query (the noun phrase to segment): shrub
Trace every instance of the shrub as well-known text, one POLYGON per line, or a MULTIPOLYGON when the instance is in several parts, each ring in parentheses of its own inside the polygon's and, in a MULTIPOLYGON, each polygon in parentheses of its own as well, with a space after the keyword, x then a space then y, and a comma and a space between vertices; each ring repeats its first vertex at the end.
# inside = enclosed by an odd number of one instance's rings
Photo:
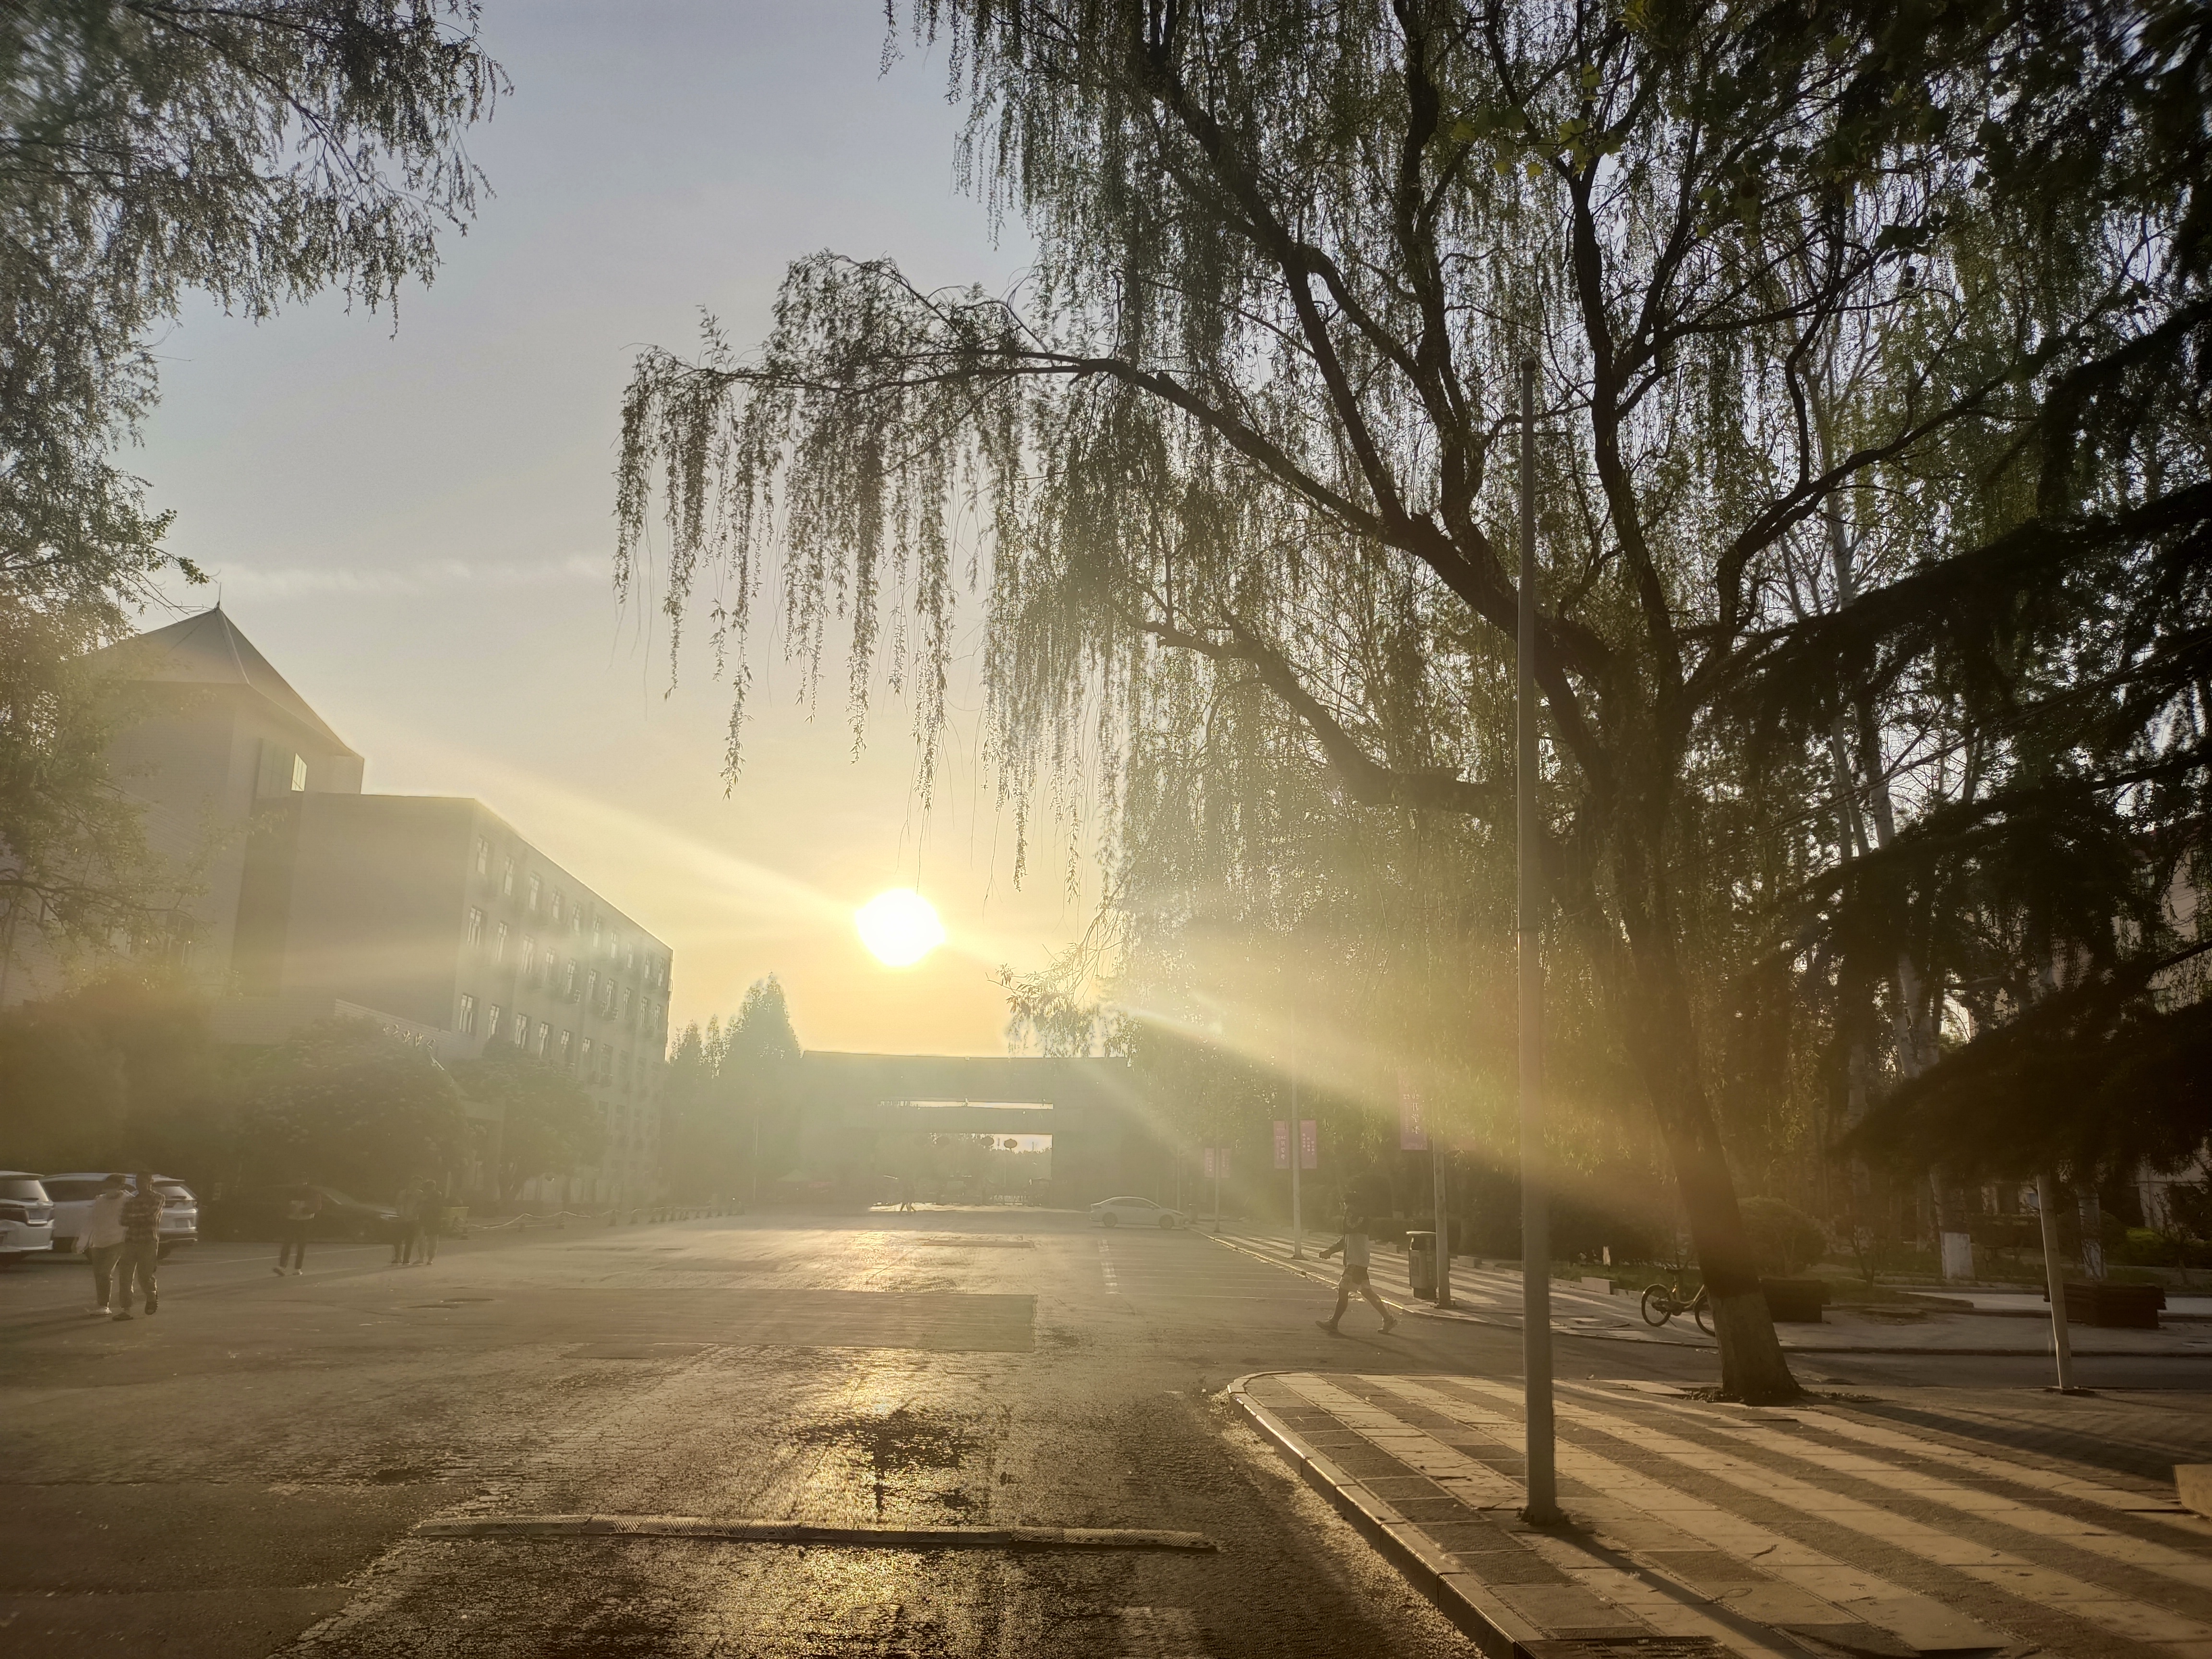
POLYGON ((1741 1213, 1762 1273, 1784 1276, 1799 1273, 1820 1260, 1827 1249, 1825 1231, 1811 1216, 1779 1200, 1754 1197, 1742 1200, 1741 1213))

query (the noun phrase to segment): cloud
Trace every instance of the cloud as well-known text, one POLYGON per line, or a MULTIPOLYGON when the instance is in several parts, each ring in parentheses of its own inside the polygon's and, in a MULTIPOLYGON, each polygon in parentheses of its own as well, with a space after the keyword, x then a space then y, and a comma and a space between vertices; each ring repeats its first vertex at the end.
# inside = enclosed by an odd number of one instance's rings
POLYGON ((331 595, 357 597, 410 596, 461 587, 475 590, 520 587, 550 580, 562 583, 587 580, 611 581, 611 566, 605 557, 578 553, 547 561, 477 561, 443 559, 380 568, 315 566, 260 567, 247 563, 230 563, 210 570, 210 577, 229 594, 273 599, 331 595))

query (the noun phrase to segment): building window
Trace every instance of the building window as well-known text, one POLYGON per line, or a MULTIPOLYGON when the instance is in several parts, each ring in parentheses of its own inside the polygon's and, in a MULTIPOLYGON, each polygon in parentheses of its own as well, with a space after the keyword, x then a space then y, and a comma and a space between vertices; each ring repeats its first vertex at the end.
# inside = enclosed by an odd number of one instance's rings
POLYGON ((558 1061, 564 1068, 570 1064, 572 1057, 572 1032, 565 1028, 561 1031, 558 1047, 558 1061))
POLYGON ((594 971, 587 975, 586 994, 587 1006, 596 1007, 599 993, 599 974, 594 971))
POLYGON ((466 926, 466 941, 472 946, 480 946, 483 942, 485 918, 484 912, 479 908, 472 907, 468 910, 466 926))
POLYGON ((503 896, 513 897, 515 887, 515 860, 510 855, 503 862, 501 889, 503 896))
POLYGON ((477 1016, 476 1000, 473 995, 464 994, 459 997, 456 1029, 461 1035, 473 1035, 476 1029, 477 1016))
POLYGON ((523 1049, 526 1045, 531 1022, 527 1017, 517 1015, 514 1022, 513 1040, 515 1047, 523 1049))
POLYGON ((486 1036, 488 1042, 495 1041, 501 1034, 503 1012, 500 1005, 489 1005, 487 1012, 486 1036))
POLYGON ((572 1001, 575 999, 578 973, 578 963, 572 957, 566 964, 562 989, 563 999, 572 1001))
POLYGON ((564 912, 564 895, 557 889, 551 892, 550 908, 550 920, 557 926, 562 921, 564 912))
POLYGON ((521 939, 520 950, 520 973, 526 976, 534 975, 536 966, 536 950, 534 939, 526 934, 521 939))
POLYGON ((621 1015, 626 1020, 629 1018, 632 1007, 633 992, 632 988, 625 987, 623 990, 621 999, 621 1015))
POLYGON ((495 963, 504 963, 509 930, 507 923, 502 921, 496 924, 495 929, 492 957, 495 963))
POLYGON ((594 1079, 593 1040, 587 1036, 581 1039, 580 1048, 580 1069, 587 1082, 594 1079))
POLYGON ((540 908, 542 895, 542 879, 538 875, 532 874, 528 878, 527 890, 527 906, 532 914, 538 914, 540 908))
POLYGON ((541 1060, 549 1057, 551 1029, 548 1022, 539 1021, 537 1032, 537 1053, 541 1060))
POLYGON ((301 793, 306 791, 307 785, 307 766, 303 757, 296 755, 293 758, 290 788, 295 793, 301 793))
POLYGON ((490 845, 488 839, 479 836, 475 842, 474 869, 476 875, 482 876, 488 874, 490 855, 490 845))

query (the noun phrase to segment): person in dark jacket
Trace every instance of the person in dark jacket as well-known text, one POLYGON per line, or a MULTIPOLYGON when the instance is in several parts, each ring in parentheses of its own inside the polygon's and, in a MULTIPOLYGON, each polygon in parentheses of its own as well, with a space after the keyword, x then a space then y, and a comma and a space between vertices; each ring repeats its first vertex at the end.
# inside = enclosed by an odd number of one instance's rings
POLYGON ((158 1310, 156 1272, 159 1253, 159 1229, 163 1201, 150 1172, 140 1171, 132 1177, 132 1191, 123 1206, 124 1243, 118 1266, 114 1320, 131 1320, 134 1285, 143 1294, 145 1314, 152 1316, 158 1310))

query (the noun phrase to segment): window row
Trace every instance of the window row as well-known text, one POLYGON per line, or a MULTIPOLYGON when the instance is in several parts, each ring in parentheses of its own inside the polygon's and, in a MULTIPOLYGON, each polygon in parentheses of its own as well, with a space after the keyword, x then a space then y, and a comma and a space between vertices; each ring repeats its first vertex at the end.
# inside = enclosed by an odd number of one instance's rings
MULTIPOLYGON (((521 902, 530 915, 544 917, 551 926, 581 936, 589 927, 591 958, 617 961, 624 973, 641 974, 647 989, 666 990, 670 982, 672 959, 623 932, 621 926, 595 914, 587 915, 587 903, 581 898, 572 899, 538 874, 523 872, 514 854, 501 854, 497 883, 501 897, 516 900, 520 884, 521 902)), ((495 853, 489 838, 478 836, 475 843, 474 872, 489 881, 492 877, 495 853)), ((472 910, 471 917, 481 917, 481 912, 472 910)))

